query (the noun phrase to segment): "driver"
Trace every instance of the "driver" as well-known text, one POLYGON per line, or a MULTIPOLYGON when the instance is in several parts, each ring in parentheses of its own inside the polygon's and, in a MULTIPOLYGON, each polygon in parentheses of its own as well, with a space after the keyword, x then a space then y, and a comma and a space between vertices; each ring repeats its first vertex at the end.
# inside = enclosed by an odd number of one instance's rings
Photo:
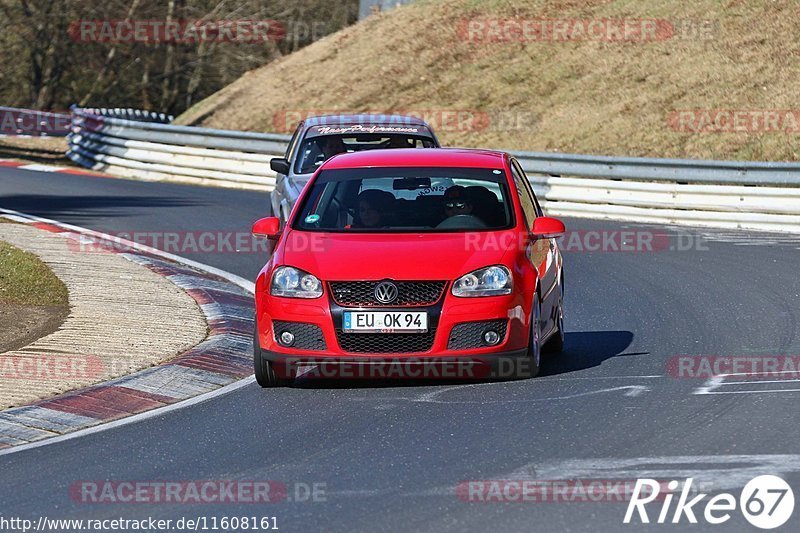
POLYGON ((471 215, 473 211, 474 207, 472 200, 468 196, 467 191, 465 187, 458 185, 454 185, 446 190, 444 196, 444 208, 446 217, 448 218, 460 215, 471 215))
POLYGON ((319 146, 325 160, 326 160, 333 156, 347 151, 347 150, 341 138, 336 136, 324 136, 319 142, 319 146))
POLYGON ((408 139, 401 136, 391 136, 387 148, 396 149, 410 148, 411 146, 409 143, 408 139))
POLYGON ((359 228, 375 228, 387 226, 391 208, 394 201, 394 197, 390 192, 374 189, 361 191, 357 199, 357 210, 355 220, 352 227, 359 228))

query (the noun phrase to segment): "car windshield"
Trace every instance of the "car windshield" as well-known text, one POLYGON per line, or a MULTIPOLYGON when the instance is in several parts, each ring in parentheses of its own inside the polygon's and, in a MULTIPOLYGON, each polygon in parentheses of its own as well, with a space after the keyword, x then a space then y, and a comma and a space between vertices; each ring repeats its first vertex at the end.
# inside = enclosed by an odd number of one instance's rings
POLYGON ((324 135, 305 138, 296 157, 295 174, 306 174, 315 172, 320 165, 329 158, 340 153, 375 149, 398 148, 430 148, 435 147, 433 139, 429 137, 417 136, 405 134, 361 134, 357 135, 324 135))
POLYGON ((302 230, 329 232, 411 232, 497 230, 513 226, 513 210, 509 201, 506 173, 500 169, 452 168, 413 168, 380 168, 323 170, 318 176, 299 211, 293 227, 302 230))

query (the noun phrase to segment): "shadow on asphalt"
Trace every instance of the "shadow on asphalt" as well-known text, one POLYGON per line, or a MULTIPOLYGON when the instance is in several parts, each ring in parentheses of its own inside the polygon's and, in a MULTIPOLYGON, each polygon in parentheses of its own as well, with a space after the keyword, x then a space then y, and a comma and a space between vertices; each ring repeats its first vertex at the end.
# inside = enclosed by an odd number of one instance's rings
POLYGON ((150 208, 195 206, 203 204, 195 200, 174 197, 170 198, 155 196, 117 196, 109 195, 87 196, 43 195, 8 195, 0 196, 0 206, 25 213, 66 222, 77 217, 81 219, 93 216, 107 216, 124 217, 133 213, 126 208, 150 208))
MULTIPOLYGON (((559 354, 544 354, 539 376, 552 376, 582 370, 600 365, 604 361, 613 357, 645 355, 649 352, 624 353, 634 339, 634 333, 627 331, 590 331, 566 333, 565 340, 565 350, 559 354)), ((393 388, 432 386, 444 387, 494 381, 500 383, 507 380, 453 379, 342 379, 302 378, 293 381, 292 388, 305 389, 393 388)))
POLYGON ((624 353, 632 343, 635 334, 629 331, 587 331, 566 333, 565 344, 565 350, 559 354, 546 354, 543 359, 540 376, 552 376, 582 370, 600 365, 603 361, 615 357, 623 357, 643 355, 647 355, 649 352, 624 353))

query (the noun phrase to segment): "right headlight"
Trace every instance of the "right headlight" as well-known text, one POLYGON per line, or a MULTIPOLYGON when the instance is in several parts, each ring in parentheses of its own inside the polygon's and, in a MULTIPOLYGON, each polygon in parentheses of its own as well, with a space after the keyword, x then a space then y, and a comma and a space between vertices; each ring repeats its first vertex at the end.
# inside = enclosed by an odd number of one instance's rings
POLYGON ((316 276, 290 266, 281 266, 274 271, 270 288, 271 295, 276 296, 311 299, 320 297, 323 293, 322 284, 316 276))
POLYGON ((453 285, 451 293, 455 296, 460 297, 478 297, 504 295, 512 293, 512 279, 510 271, 507 267, 501 265, 497 265, 476 270, 457 279, 453 285))

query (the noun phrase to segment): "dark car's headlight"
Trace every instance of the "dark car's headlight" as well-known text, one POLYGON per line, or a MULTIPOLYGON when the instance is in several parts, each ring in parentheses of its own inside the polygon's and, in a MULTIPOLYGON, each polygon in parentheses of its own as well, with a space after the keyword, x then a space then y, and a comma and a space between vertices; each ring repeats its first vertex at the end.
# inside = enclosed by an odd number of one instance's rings
POLYGON ((501 265, 497 265, 476 270, 457 279, 453 285, 451 293, 455 296, 460 297, 475 297, 505 295, 512 293, 512 278, 509 269, 501 265))
POLYGON ((290 266, 283 266, 276 269, 273 274, 270 290, 271 295, 276 296, 311 299, 320 297, 323 293, 322 284, 316 276, 290 266))

